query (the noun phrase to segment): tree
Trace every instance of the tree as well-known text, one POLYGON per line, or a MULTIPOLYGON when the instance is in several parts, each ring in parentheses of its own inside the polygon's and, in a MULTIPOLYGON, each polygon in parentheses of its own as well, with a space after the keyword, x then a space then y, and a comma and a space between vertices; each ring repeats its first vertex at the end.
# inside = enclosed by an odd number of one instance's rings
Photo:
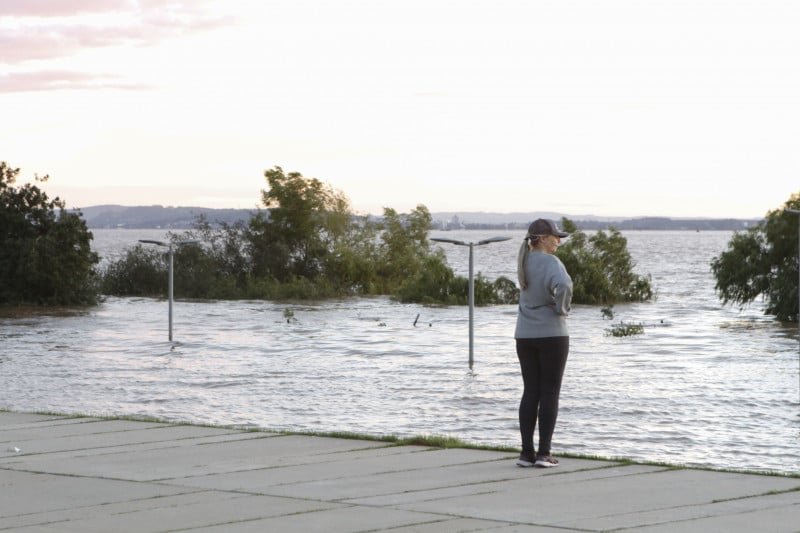
POLYGON ((305 178, 298 172, 284 173, 281 167, 277 166, 264 173, 270 188, 262 192, 262 200, 269 214, 259 213, 251 220, 249 229, 250 253, 252 258, 254 274, 258 277, 269 277, 282 282, 298 277, 313 279, 322 273, 325 261, 337 242, 348 233, 351 215, 347 199, 342 193, 314 178, 305 178))
POLYGON ((780 321, 794 322, 798 321, 798 215, 786 211, 786 209, 800 209, 800 192, 791 195, 783 207, 769 212, 764 221, 743 232, 736 232, 729 242, 727 250, 712 260, 711 267, 716 280, 715 288, 723 304, 733 303, 746 306, 762 295, 766 303, 765 313, 773 315, 780 321))
MULTIPOLYGON (((8 166, 6 162, 0 163, 0 304, 74 305, 96 303, 96 276, 94 267, 99 261, 97 254, 91 251, 90 243, 92 236, 78 212, 67 212, 64 201, 57 197, 51 200, 37 185, 28 183, 19 187, 14 186, 20 170, 8 166)), ((47 181, 48 176, 35 176, 35 181, 41 183, 47 181)))
POLYGON ((610 228, 608 232, 602 230, 589 237, 577 228, 571 220, 564 218, 562 222, 564 230, 571 233, 569 240, 559 248, 556 255, 561 259, 573 280, 573 302, 578 304, 607 305, 621 302, 646 301, 652 298, 653 294, 649 278, 637 275, 633 272, 633 261, 627 249, 627 241, 617 229, 610 228))

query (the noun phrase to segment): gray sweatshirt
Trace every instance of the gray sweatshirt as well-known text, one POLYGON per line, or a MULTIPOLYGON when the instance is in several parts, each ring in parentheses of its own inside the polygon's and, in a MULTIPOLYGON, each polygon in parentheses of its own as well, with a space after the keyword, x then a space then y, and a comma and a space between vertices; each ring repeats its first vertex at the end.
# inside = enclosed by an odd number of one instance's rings
POLYGON ((572 288, 572 281, 563 264, 556 256, 538 251, 529 251, 526 263, 526 278, 528 287, 520 292, 519 309, 514 338, 537 338, 563 336, 568 336, 566 318, 571 308, 572 288))

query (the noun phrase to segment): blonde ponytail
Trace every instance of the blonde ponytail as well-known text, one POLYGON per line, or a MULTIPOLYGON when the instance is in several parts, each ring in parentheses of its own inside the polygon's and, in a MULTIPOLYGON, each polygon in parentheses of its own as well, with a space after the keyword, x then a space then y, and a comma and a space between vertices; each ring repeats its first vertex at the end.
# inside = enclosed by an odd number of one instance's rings
POLYGON ((517 266, 517 272, 519 283, 522 290, 526 289, 528 284, 526 279, 525 270, 529 249, 529 238, 526 236, 519 248, 517 266))

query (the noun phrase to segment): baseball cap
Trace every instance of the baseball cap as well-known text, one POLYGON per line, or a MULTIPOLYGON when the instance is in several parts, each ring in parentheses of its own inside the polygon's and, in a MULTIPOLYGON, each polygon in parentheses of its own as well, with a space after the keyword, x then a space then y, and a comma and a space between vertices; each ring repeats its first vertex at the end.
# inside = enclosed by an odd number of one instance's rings
POLYGON ((561 238, 569 236, 569 233, 560 230, 555 221, 547 219, 540 218, 531 223, 528 229, 528 235, 553 235, 561 238))

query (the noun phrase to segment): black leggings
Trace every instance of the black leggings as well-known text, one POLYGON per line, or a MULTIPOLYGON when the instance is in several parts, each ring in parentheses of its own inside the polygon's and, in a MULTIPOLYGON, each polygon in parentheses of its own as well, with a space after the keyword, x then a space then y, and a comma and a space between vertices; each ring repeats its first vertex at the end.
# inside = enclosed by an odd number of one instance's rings
POLYGON ((516 349, 520 363, 524 386, 524 390, 519 409, 519 422, 523 451, 534 453, 533 436, 538 414, 539 424, 539 455, 549 455, 552 436, 556 422, 561 384, 569 350, 569 336, 516 339, 516 349))

